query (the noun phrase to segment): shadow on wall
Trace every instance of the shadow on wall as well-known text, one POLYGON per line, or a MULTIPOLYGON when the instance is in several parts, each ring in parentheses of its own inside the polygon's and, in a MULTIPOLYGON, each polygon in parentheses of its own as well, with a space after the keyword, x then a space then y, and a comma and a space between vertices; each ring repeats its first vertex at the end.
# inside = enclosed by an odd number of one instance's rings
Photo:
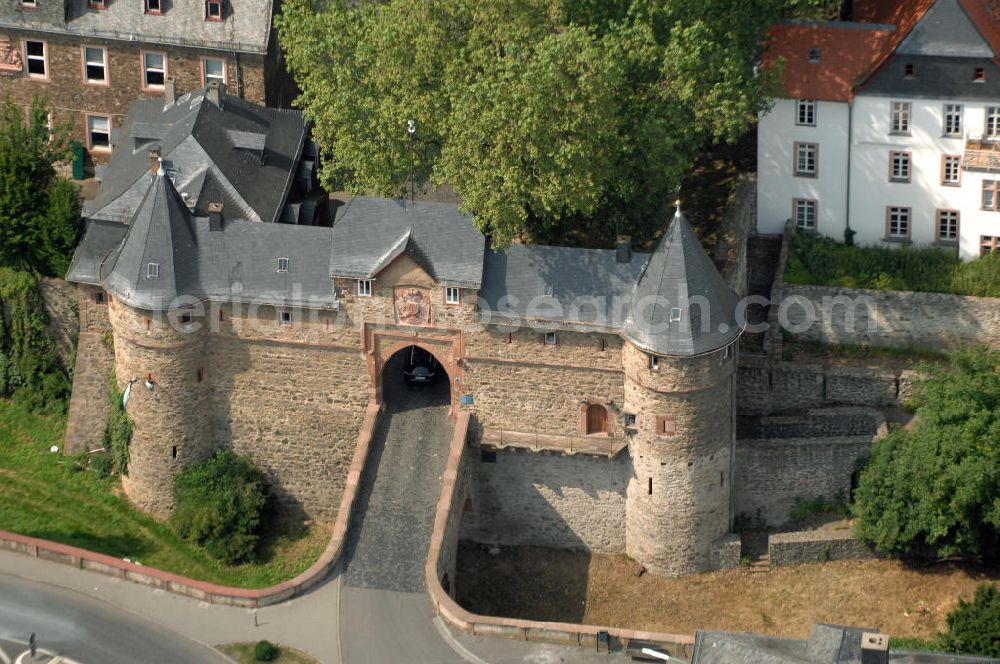
POLYGON ((529 546, 511 548, 482 544, 463 540, 459 542, 457 558, 457 603, 474 614, 545 621, 583 623, 585 615, 591 554, 584 551, 570 551, 529 546))

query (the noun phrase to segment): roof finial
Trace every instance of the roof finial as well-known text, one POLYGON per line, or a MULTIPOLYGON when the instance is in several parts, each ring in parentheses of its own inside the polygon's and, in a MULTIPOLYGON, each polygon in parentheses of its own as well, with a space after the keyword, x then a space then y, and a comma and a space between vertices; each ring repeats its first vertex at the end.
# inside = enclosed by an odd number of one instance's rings
POLYGON ((158 157, 157 159, 158 165, 157 175, 159 176, 163 176, 166 174, 163 165, 163 161, 162 157, 158 157))
POLYGON ((682 216, 681 207, 681 199, 677 198, 674 202, 676 210, 675 213, 675 217, 679 217, 682 216))

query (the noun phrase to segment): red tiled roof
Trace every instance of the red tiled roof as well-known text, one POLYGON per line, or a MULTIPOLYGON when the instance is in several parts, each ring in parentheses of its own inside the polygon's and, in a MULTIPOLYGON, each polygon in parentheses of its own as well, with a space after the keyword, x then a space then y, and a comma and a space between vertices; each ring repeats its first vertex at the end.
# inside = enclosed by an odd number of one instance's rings
POLYGON ((851 100, 853 88, 867 76, 886 51, 892 35, 890 31, 843 23, 782 23, 771 26, 769 46, 763 55, 763 67, 772 66, 779 57, 785 60, 781 83, 783 97, 845 102, 851 100), (817 47, 820 52, 819 63, 809 63, 809 51, 817 47))
POLYGON ((960 5, 989 44, 995 54, 997 59, 1000 60, 1000 0, 959 0, 960 5))

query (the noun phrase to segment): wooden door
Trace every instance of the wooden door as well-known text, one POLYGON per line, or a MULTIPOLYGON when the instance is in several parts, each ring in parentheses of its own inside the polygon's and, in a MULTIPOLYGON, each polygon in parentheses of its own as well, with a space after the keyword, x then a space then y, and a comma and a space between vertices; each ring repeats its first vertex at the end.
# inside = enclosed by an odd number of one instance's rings
POLYGON ((587 413, 586 434, 607 433, 607 414, 606 410, 602 405, 596 404, 588 405, 587 413))

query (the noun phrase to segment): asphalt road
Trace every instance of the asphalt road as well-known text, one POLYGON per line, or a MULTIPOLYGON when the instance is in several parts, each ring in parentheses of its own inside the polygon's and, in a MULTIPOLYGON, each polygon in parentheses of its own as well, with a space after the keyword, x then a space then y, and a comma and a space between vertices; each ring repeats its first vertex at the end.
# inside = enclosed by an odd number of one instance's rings
POLYGON ((0 641, 25 643, 32 632, 36 633, 38 648, 68 657, 81 664, 203 664, 219 664, 230 661, 211 649, 134 615, 78 593, 42 583, 0 574, 0 641))

